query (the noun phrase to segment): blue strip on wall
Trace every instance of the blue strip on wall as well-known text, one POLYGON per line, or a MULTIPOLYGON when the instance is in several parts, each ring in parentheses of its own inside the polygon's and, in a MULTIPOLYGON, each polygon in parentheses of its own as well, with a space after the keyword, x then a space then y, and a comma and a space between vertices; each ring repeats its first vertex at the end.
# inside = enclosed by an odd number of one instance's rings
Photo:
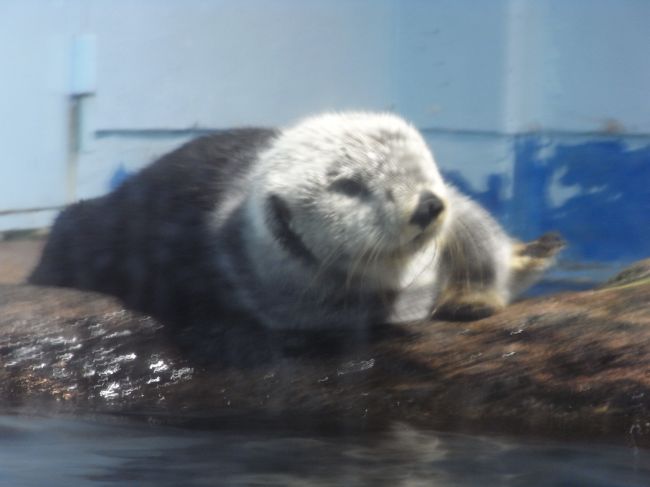
POLYGON ((645 139, 608 136, 590 137, 541 134, 526 134, 512 137, 514 164, 512 198, 503 197, 507 175, 492 172, 488 177, 487 190, 478 191, 470 185, 459 171, 448 171, 443 175, 461 190, 486 207, 514 235, 523 240, 533 239, 548 231, 559 231, 569 243, 562 257, 579 262, 612 262, 623 263, 650 257, 650 136, 645 139), (567 196, 560 202, 553 202, 552 191, 563 191, 567 196))
POLYGON ((638 144, 633 149, 621 138, 592 139, 578 143, 567 143, 537 136, 518 136, 515 145, 515 176, 512 206, 512 220, 518 233, 529 238, 549 230, 558 230, 570 242, 565 255, 571 259, 593 261, 630 261, 650 256, 650 140, 646 145, 638 144), (559 205, 553 207, 549 193, 553 189, 552 184, 570 189, 575 193, 559 205))

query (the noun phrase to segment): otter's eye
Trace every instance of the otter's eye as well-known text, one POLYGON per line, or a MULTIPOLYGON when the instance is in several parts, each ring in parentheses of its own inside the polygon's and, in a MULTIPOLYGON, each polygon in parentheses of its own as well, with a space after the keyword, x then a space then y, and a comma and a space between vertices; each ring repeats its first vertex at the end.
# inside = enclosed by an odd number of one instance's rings
POLYGON ((329 190, 340 193, 350 197, 366 197, 370 195, 370 191, 363 183, 356 179, 350 178, 340 178, 330 183, 329 190))

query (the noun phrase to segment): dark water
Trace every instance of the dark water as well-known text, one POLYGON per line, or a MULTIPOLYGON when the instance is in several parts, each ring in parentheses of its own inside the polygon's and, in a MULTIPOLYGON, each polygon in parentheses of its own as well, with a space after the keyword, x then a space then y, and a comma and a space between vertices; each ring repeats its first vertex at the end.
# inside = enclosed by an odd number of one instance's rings
POLYGON ((308 435, 286 431, 233 433, 231 428, 227 431, 200 431, 119 421, 95 421, 76 419, 11 416, 0 416, 0 486, 180 486, 410 486, 631 486, 646 487, 650 485, 650 452, 629 448, 598 445, 528 442, 422 431, 396 424, 389 432, 364 435, 308 435))

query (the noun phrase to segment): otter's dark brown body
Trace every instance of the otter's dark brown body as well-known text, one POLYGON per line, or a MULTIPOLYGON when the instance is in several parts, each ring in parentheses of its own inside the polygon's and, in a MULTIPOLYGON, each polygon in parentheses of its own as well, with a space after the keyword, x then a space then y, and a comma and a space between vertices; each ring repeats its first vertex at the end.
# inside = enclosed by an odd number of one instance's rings
MULTIPOLYGON (((76 203, 64 210, 56 220, 40 261, 29 280, 33 284, 73 287, 107 293, 121 298, 128 306, 170 321, 175 321, 217 313, 229 308, 228 293, 219 290, 229 285, 223 282, 213 263, 214 245, 228 245, 228 242, 214 242, 209 233, 209 217, 222 202, 225 187, 232 180, 247 171, 259 150, 266 145, 275 134, 273 130, 252 128, 231 130, 199 138, 164 156, 127 180, 114 191, 105 196, 76 203)), ((232 246, 239 236, 234 232, 232 246)))

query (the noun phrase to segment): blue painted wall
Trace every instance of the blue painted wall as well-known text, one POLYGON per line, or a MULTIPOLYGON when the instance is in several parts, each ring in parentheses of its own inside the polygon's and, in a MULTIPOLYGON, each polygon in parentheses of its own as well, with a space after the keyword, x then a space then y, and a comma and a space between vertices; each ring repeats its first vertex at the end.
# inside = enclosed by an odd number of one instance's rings
POLYGON ((515 144, 515 191, 512 203, 513 226, 526 237, 553 229, 560 231, 570 244, 565 254, 568 258, 598 261, 610 261, 638 259, 650 256, 650 139, 628 141, 621 137, 593 137, 578 143, 568 143, 558 138, 528 135, 517 137, 515 144), (554 202, 554 192, 559 194, 554 202))
POLYGON ((523 240, 529 240, 549 231, 559 231, 569 243, 562 257, 571 261, 624 263, 650 256, 650 137, 600 136, 589 135, 580 137, 552 134, 523 134, 507 138, 512 147, 514 164, 511 174, 498 170, 485 175, 482 187, 476 187, 468 180, 466 172, 443 166, 444 176, 461 190, 490 210, 512 234, 523 240))

